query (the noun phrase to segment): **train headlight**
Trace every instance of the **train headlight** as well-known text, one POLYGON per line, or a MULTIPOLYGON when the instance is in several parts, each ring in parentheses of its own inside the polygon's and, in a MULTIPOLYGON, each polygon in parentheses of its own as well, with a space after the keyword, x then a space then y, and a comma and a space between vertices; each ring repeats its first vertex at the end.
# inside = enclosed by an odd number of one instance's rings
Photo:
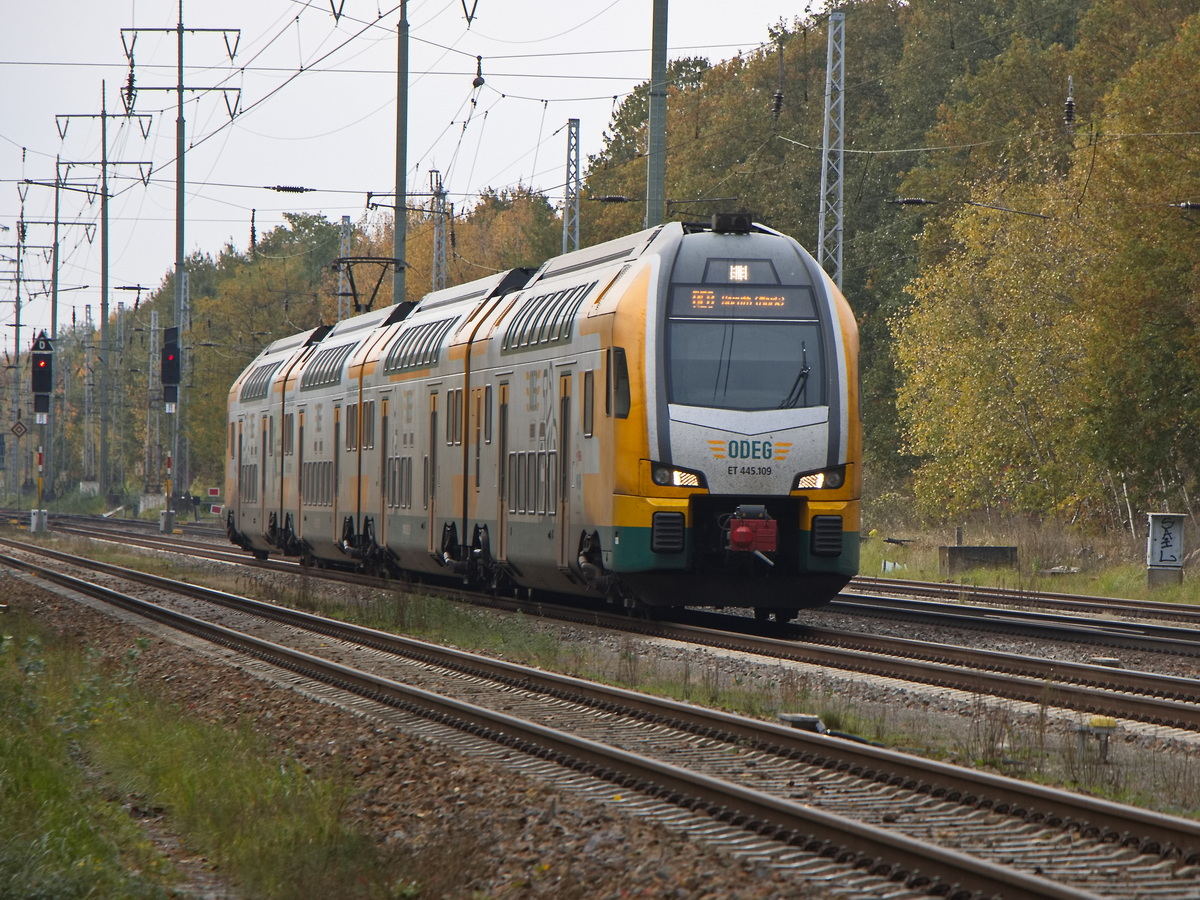
POLYGON ((810 473, 805 473, 798 476, 792 490, 807 490, 836 489, 842 487, 845 482, 845 467, 836 467, 836 468, 810 473))
POLYGON ((656 463, 652 465, 651 478, 656 485, 665 487, 669 486, 678 487, 704 487, 706 483, 703 475, 699 473, 672 467, 656 463))

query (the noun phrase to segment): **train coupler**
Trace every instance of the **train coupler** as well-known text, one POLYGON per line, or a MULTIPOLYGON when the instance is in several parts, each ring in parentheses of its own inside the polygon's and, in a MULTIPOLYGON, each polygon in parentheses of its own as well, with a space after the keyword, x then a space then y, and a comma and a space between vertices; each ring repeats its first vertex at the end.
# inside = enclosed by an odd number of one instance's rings
POLYGON ((777 551, 778 545, 778 532, 777 521, 771 517, 764 506, 755 504, 744 504, 738 506, 728 521, 726 535, 726 550, 752 553, 771 565, 775 565, 764 553, 777 551))

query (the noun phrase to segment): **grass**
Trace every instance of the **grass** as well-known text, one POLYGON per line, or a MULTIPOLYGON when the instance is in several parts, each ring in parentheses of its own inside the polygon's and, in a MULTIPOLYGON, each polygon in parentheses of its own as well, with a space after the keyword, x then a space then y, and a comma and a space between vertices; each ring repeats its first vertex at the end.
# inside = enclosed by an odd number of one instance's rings
POLYGON ((165 897, 169 866, 154 850, 118 803, 112 802, 79 765, 81 727, 86 726, 87 714, 81 705, 80 686, 92 684, 92 668, 81 654, 53 645, 27 619, 6 613, 0 638, 0 818, 5 836, 0 846, 0 896, 32 898, 117 897, 165 897))
POLYGON ((1052 592, 1193 604, 1200 604, 1200 583, 1185 574, 1183 584, 1150 589, 1147 585, 1144 535, 1136 539, 1128 533, 1094 535, 1056 527, 1019 524, 998 527, 982 524, 964 528, 962 542, 967 545, 1017 546, 1018 569, 976 569, 950 579, 939 570, 939 547, 956 544, 958 537, 954 529, 927 532, 894 525, 865 530, 860 566, 861 574, 927 581, 952 581, 968 586, 990 586, 1018 590, 1052 592))
POLYGON ((250 727, 230 729, 183 715, 178 708, 139 691, 132 678, 140 648, 134 645, 117 671, 103 665, 98 656, 50 636, 17 612, 6 613, 0 652, 0 818, 5 836, 0 848, 0 897, 45 898, 155 898, 168 896, 176 873, 126 811, 124 803, 169 813, 172 829, 211 860, 249 896, 276 898, 403 896, 413 885, 398 861, 385 858, 369 836, 350 827, 343 816, 353 788, 348 774, 310 774, 294 760, 277 755, 250 727))

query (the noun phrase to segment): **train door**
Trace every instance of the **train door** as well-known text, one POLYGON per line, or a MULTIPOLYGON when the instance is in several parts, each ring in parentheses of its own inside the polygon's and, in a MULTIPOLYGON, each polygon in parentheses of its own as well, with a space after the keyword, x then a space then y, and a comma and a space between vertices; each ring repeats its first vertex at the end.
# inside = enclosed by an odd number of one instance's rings
POLYGON ((273 429, 269 426, 274 420, 265 415, 261 417, 260 450, 259 454, 261 466, 258 495, 259 517, 260 530, 266 532, 268 519, 267 506, 267 490, 269 459, 272 451, 269 443, 273 429))
POLYGON ((334 405, 333 412, 334 424, 333 428, 332 477, 332 484, 327 486, 331 507, 330 533, 329 537, 336 541, 340 538, 341 532, 338 517, 341 480, 341 430, 342 426, 341 417, 341 405, 334 405))
POLYGON ((230 500, 235 504, 235 525, 240 532, 245 533, 244 517, 245 513, 245 506, 243 502, 243 487, 242 483, 244 474, 243 460, 244 421, 240 416, 236 424, 235 489, 230 500))
MULTIPOLYGON (((557 468, 551 463, 548 482, 552 491, 556 490, 559 544, 558 563, 560 568, 569 568, 572 558, 570 511, 571 462, 571 372, 559 375, 559 415, 557 452, 552 446, 550 456, 551 460, 557 459, 557 468)), ((548 503, 548 511, 555 509, 548 503)))
POLYGON ((497 440, 497 484, 498 488, 497 533, 494 540, 494 551, 498 560, 506 560, 507 552, 509 493, 512 489, 509 478, 509 383, 501 383, 498 387, 497 440))
POLYGON ((305 410, 301 407, 297 412, 297 430, 296 445, 297 455, 296 470, 297 474, 296 483, 297 496, 295 529, 297 538, 303 538, 305 534, 304 521, 304 509, 307 493, 310 488, 305 461, 305 410))
POLYGON ((430 553, 437 552, 439 536, 435 536, 437 487, 438 400, 438 391, 432 391, 429 396, 429 426, 427 434, 428 441, 423 468, 423 491, 426 514, 427 548, 430 553))
POLYGON ((389 496, 394 496, 394 491, 389 495, 390 479, 395 479, 396 473, 395 468, 390 463, 389 455, 392 451, 389 432, 389 397, 385 395, 381 398, 380 409, 380 451, 377 458, 379 462, 375 469, 380 482, 379 501, 379 510, 376 541, 382 547, 387 547, 387 525, 389 518, 389 496))

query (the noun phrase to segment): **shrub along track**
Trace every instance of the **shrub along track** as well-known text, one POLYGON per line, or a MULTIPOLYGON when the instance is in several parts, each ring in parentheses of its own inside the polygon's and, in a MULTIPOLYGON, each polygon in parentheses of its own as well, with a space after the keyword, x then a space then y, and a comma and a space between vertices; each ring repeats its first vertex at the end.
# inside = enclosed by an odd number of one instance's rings
MULTIPOLYGON (((956 896, 1055 897, 1117 896, 1188 897, 1200 889, 1200 826, 1190 822, 874 748, 534 671, 162 579, 107 567, 109 574, 237 610, 239 615, 265 616, 287 627, 271 626, 269 642, 221 625, 199 622, 151 603, 98 590, 105 599, 288 670, 302 680, 320 680, 365 699, 427 717, 582 773, 654 797, 657 801, 713 817, 730 828, 765 836, 755 841, 754 854, 803 870, 825 855, 849 867, 840 887, 848 887, 855 869, 866 874, 855 884, 854 895, 879 896, 902 882, 914 891, 935 890, 956 896), (470 695, 470 702, 396 682, 398 676, 411 683, 432 679, 440 692, 470 695), (295 629, 314 631, 320 638, 298 638, 295 629), (281 648, 280 639, 306 649, 281 648)), ((60 574, 38 572, 75 590, 93 590, 60 574)), ((7 564, 33 570, 33 564, 10 557, 7 564)))

